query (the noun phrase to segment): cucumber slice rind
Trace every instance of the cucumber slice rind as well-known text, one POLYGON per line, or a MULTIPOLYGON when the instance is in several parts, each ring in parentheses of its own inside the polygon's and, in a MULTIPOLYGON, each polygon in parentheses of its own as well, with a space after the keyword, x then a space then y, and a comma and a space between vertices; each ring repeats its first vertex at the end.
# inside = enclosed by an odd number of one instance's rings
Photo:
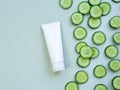
POLYGON ((91 5, 96 5, 100 4, 102 0, 88 0, 91 5))
POLYGON ((113 2, 118 3, 120 2, 120 0, 112 0, 113 2))
POLYGON ((73 0, 59 0, 59 4, 61 8, 65 9, 69 9, 72 5, 73 4, 73 0))
POLYGON ((115 72, 119 71, 120 69, 120 60, 116 59, 112 59, 108 64, 108 65, 110 69, 111 70, 115 72))
POLYGON ((80 56, 77 58, 77 62, 78 66, 83 67, 81 68, 85 68, 89 66, 90 64, 90 59, 87 58, 87 59, 80 56))
POLYGON ((96 18, 97 18, 101 17, 103 12, 101 7, 99 6, 92 6, 90 10, 90 13, 91 17, 96 18))
POLYGON ((116 76, 114 77, 113 77, 112 81, 112 85, 115 90, 120 90, 120 76, 116 76))
POLYGON ((75 49, 76 53, 80 54, 80 51, 81 47, 87 45, 87 43, 83 41, 80 41, 82 42, 78 42, 75 46, 75 49))
POLYGON ((109 14, 111 10, 111 6, 110 3, 106 2, 102 2, 99 6, 102 8, 103 14, 102 15, 104 16, 109 14))
POLYGON ((65 90, 71 90, 72 87, 72 90, 79 90, 79 88, 78 84, 74 81, 68 81, 70 82, 66 83, 65 88, 65 90))
POLYGON ((74 25, 78 25, 82 23, 84 19, 84 17, 81 13, 77 12, 73 12, 75 13, 72 13, 71 18, 71 20, 74 25))
POLYGON ((75 28, 73 32, 74 37, 78 40, 80 40, 84 39, 87 35, 87 31, 84 27, 80 26, 79 26, 75 28))
POLYGON ((114 43, 119 44, 120 44, 120 32, 115 32, 117 33, 114 33, 112 38, 113 38, 114 43))
POLYGON ((97 84, 94 88, 94 90, 108 90, 107 86, 103 84, 97 84))
POLYGON ((100 31, 95 32, 92 36, 92 39, 93 43, 97 45, 101 45, 105 43, 106 39, 106 35, 102 32, 100 31))
POLYGON ((97 18, 89 17, 88 22, 87 22, 89 27, 93 29, 95 29, 99 27, 100 27, 101 23, 101 19, 99 18, 97 18))
POLYGON ((106 56, 109 58, 115 58, 118 54, 119 53, 118 48, 114 45, 109 45, 105 48, 105 52, 104 50, 106 56))
POLYGON ((119 28, 120 28, 120 16, 113 16, 109 21, 109 23, 110 27, 115 29, 115 30, 119 28))
POLYGON ((87 46, 83 46, 80 50, 80 55, 85 58, 91 58, 93 54, 93 51, 91 47, 86 45, 87 46))
POLYGON ((75 79, 78 84, 83 84, 87 82, 89 77, 88 76, 88 75, 85 71, 82 70, 78 71, 75 75, 75 79))
POLYGON ((100 78, 102 78, 106 76, 107 72, 106 68, 102 65, 96 65, 93 71, 95 77, 100 78), (100 70, 101 70, 101 71, 100 72, 100 70))
POLYGON ((96 47, 92 47, 93 51, 93 54, 91 58, 95 58, 98 57, 100 52, 99 51, 96 47))
POLYGON ((90 6, 88 2, 86 1, 82 1, 78 6, 78 11, 83 14, 88 14, 90 10, 90 6))

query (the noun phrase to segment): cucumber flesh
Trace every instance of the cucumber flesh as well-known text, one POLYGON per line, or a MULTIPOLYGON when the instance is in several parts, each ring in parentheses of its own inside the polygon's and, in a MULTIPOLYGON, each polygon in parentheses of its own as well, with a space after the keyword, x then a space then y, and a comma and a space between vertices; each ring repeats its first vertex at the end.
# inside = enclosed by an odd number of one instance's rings
POLYGON ((83 46, 80 50, 80 55, 85 58, 91 58, 93 54, 93 51, 91 47, 89 46, 83 46))
POLYGON ((95 32, 92 36, 92 40, 96 45, 100 45, 104 43, 106 40, 106 36, 103 32, 99 31, 95 32))
POLYGON ((82 42, 78 42, 75 47, 75 50, 79 55, 81 47, 86 46, 88 44, 86 42, 80 41, 82 42))
POLYGON ((111 9, 111 5, 107 2, 102 2, 99 6, 101 7, 103 12, 102 15, 104 16, 110 13, 111 9))
POLYGON ((101 78, 105 76, 107 72, 106 68, 102 65, 97 65, 94 69, 94 74, 97 78, 101 78))
POLYGON ((109 58, 115 58, 118 54, 118 48, 116 46, 112 45, 108 45, 105 49, 105 55, 109 58))
POLYGON ((78 26, 78 27, 74 29, 73 33, 74 37, 78 40, 82 40, 83 39, 87 36, 87 32, 85 28, 80 26, 78 26))
POLYGON ((120 60, 116 59, 112 59, 109 63, 110 64, 108 64, 110 69, 113 71, 115 71, 115 72, 120 70, 120 60))
POLYGON ((81 70, 79 71, 75 74, 75 79, 77 83, 82 84, 87 82, 88 80, 88 75, 85 71, 81 70))
POLYGON ((109 23, 112 28, 116 29, 120 28, 120 16, 114 16, 110 19, 109 23))
POLYGON ((87 67, 87 65, 88 67, 90 63, 90 59, 82 58, 84 57, 79 56, 77 60, 78 67, 79 66, 83 68, 87 67))
POLYGON ((116 44, 120 44, 120 32, 116 32, 113 36, 113 40, 116 44))
POLYGON ((101 19, 100 18, 96 18, 90 17, 88 20, 88 26, 93 29, 94 29, 98 28, 101 24, 101 19))
POLYGON ((120 76, 115 76, 112 80, 112 85, 115 90, 120 90, 120 76))
POLYGON ((59 0, 59 5, 64 9, 68 9, 72 6, 73 2, 73 0, 59 0))
POLYGON ((66 83, 65 88, 65 90, 79 90, 79 88, 78 84, 74 81, 68 81, 70 82, 66 83))
POLYGON ((79 4, 78 8, 79 12, 83 14, 88 14, 90 10, 90 5, 87 1, 83 1, 79 4))
POLYGON ((107 85, 101 84, 97 84, 94 88, 94 90, 108 90, 106 86, 107 85))
POLYGON ((84 17, 83 16, 81 13, 75 12, 74 12, 71 17, 72 22, 74 25, 78 25, 83 22, 84 17))
POLYGON ((103 12, 102 13, 102 8, 99 6, 92 6, 90 10, 90 13, 91 17, 97 18, 101 17, 103 12))

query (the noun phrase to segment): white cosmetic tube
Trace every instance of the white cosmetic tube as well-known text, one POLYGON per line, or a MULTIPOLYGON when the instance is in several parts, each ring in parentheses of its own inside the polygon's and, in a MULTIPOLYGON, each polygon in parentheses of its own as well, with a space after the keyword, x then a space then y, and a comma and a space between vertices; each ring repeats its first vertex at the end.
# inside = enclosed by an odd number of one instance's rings
POLYGON ((48 50, 52 66, 54 72, 64 70, 65 69, 64 62, 63 51, 62 44, 61 33, 60 22, 52 22, 54 23, 42 24, 42 27, 44 35, 48 50))

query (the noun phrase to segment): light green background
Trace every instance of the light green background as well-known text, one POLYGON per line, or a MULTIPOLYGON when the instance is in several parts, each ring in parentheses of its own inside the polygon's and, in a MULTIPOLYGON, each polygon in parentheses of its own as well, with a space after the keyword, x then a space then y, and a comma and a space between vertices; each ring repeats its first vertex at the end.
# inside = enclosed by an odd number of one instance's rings
MULTIPOLYGON (((77 71, 83 69, 78 67, 76 63, 76 58, 79 56, 76 54, 74 49, 75 45, 78 41, 73 38, 73 33, 72 35, 73 30, 75 27, 70 21, 70 17, 71 13, 77 11, 77 5, 79 4, 80 0, 74 0, 73 7, 68 10, 64 10, 59 7, 59 5, 58 0, 0 0, 0 90, 64 90, 64 87, 65 83, 69 81, 74 80, 74 76, 77 71), (41 24, 46 23, 52 22, 55 21, 60 21, 61 23, 63 46, 66 70, 56 73, 55 74, 52 70, 51 65, 44 38, 43 33, 41 29, 41 24)), ((108 25, 108 20, 114 15, 120 15, 120 3, 116 4, 112 2, 110 2, 112 5, 112 9, 111 13, 107 16, 102 17, 102 24, 100 28, 97 30, 103 31, 107 36, 107 40, 105 44, 100 46, 98 46, 99 50, 101 51, 101 53, 99 57, 91 61, 91 62, 90 66, 84 69, 84 70, 88 72, 89 76, 89 80, 86 84, 82 85, 78 85, 80 86, 80 90, 93 90, 94 85, 98 83, 102 83, 107 85, 109 88, 109 90, 112 90, 111 84, 111 80, 113 76, 118 75, 120 74, 120 72, 114 73, 110 71, 107 65, 109 61, 109 59, 105 57, 104 56, 104 49, 107 45, 112 44, 111 37, 114 32, 108 25), (92 72, 95 65, 97 65, 98 64, 104 64, 108 71, 107 77, 100 79, 98 79, 94 77, 92 72)), ((87 28, 88 32, 88 36, 84 40, 88 42, 89 45, 93 46, 97 46, 92 43, 91 38, 92 35, 96 30, 92 30, 86 25, 88 16, 85 16, 85 20, 84 21, 81 25, 87 28)), ((119 58, 120 60, 120 53, 117 58, 119 58)))

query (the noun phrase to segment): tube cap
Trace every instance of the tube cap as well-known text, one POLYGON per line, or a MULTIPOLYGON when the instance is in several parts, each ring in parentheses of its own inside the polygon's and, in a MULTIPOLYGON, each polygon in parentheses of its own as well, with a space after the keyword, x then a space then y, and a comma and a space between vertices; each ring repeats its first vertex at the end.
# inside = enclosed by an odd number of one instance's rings
POLYGON ((52 66, 53 66, 53 70, 54 72, 59 71, 61 71, 65 69, 64 62, 62 61, 58 62, 54 62, 52 66))

